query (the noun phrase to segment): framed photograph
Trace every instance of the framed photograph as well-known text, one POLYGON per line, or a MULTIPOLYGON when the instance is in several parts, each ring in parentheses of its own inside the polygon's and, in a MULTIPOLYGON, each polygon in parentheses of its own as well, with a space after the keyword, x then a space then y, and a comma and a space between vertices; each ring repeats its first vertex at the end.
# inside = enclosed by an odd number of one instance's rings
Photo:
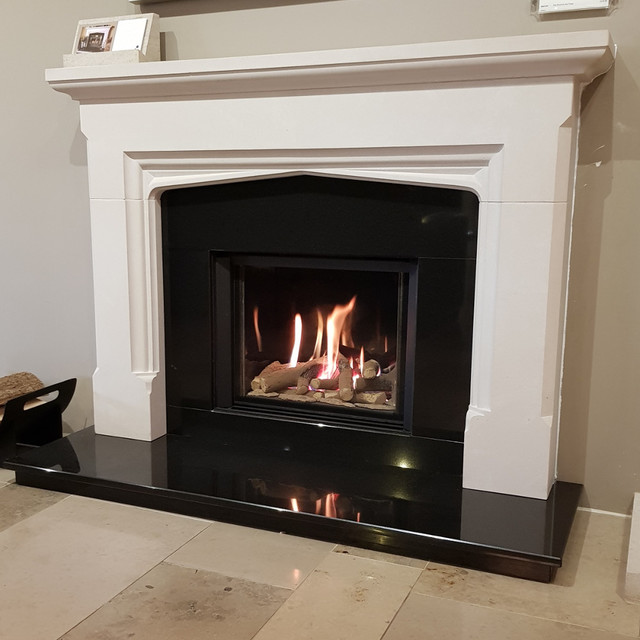
POLYGON ((78 53, 89 53, 111 51, 116 27, 116 22, 111 24, 89 25, 81 27, 75 51, 78 53))

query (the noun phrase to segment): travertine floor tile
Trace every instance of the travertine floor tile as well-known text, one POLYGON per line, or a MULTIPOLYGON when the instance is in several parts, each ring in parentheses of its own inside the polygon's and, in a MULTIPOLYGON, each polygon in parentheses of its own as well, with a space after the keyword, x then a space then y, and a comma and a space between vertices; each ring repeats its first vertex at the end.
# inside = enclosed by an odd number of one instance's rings
POLYGON ((375 551, 363 548, 341 545, 337 545, 333 551, 339 553, 353 555, 359 557, 377 560, 423 569, 428 565, 427 561, 398 555, 375 551))
POLYGON ((291 594, 290 590, 227 577, 215 573, 165 564, 160 564, 62 638, 66 640, 121 640, 125 638, 140 640, 207 640, 214 638, 229 640, 249 640, 291 594))
POLYGON ((625 518, 595 513, 577 512, 563 567, 559 570, 555 582, 549 585, 430 563, 414 588, 417 592, 568 623, 634 636, 639 635, 640 605, 626 603, 621 596, 627 529, 630 521, 625 518))
POLYGON ((56 639, 120 592, 209 524, 200 520, 74 496, 70 496, 40 512, 0 532, 0 635, 3 640, 32 639, 43 640, 56 639))
POLYGON ((0 469, 0 486, 15 482, 15 474, 13 471, 5 469, 0 469))
POLYGON ((622 640, 627 637, 609 632, 561 623, 476 605, 412 593, 401 608, 382 640, 582 640, 622 640))
POLYGON ((66 498, 67 494, 12 484, 8 484, 0 488, 0 531, 5 529, 28 517, 33 515, 66 498))
POLYGON ((203 532, 167 559, 167 562, 190 568, 198 568, 269 585, 295 589, 324 557, 333 550, 334 544, 266 531, 216 522, 212 524, 203 532))
POLYGON ((349 555, 331 553, 318 566, 307 579, 258 633, 254 640, 376 640, 381 637, 420 574, 420 569, 367 559, 349 555))

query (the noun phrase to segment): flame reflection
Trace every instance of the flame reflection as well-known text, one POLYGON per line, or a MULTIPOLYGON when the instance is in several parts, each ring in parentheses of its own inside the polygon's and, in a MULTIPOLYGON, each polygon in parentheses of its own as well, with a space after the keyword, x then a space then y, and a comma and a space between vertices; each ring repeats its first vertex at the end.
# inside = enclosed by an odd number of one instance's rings
POLYGON ((259 327, 259 311, 256 305, 253 310, 253 320, 254 328, 257 344, 258 352, 262 352, 262 339, 259 327))
POLYGON ((246 490, 242 498, 256 504, 264 504, 287 509, 292 512, 322 516, 356 522, 376 522, 382 524, 392 524, 397 517, 394 498, 389 497, 376 497, 331 491, 326 487, 322 489, 288 484, 262 478, 247 478, 246 490))

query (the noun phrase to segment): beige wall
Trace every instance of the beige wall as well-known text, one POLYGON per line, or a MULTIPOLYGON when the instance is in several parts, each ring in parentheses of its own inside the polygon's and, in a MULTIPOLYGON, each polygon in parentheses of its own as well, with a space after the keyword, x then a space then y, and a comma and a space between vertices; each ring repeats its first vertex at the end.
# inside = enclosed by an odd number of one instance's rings
POLYGON ((52 91, 44 81, 44 68, 61 66, 63 53, 70 53, 78 20, 87 17, 87 4, 96 17, 133 13, 132 5, 125 0, 67 0, 61 1, 33 0, 28 2, 3 2, 0 13, 0 376, 23 370, 34 372, 47 384, 69 377, 79 377, 79 387, 72 404, 65 416, 69 426, 77 429, 92 424, 91 376, 95 367, 91 262, 85 141, 79 130, 77 105, 67 97, 52 91))
MULTIPOLYGON (((442 2, 411 0, 176 0, 142 5, 139 10, 160 13, 166 59, 198 58, 589 29, 610 29, 619 47, 615 69, 585 92, 578 175, 563 403, 560 467, 560 478, 585 483, 585 503, 595 508, 628 512, 634 491, 640 490, 640 427, 636 407, 640 402, 640 251, 640 216, 636 211, 640 195, 640 1, 622 0, 611 16, 538 20, 530 14, 529 0, 453 0, 442 2)), ((90 12, 84 0, 38 0, 3 11, 0 43, 3 89, 2 108, 2 222, 11 229, 9 243, 5 234, 1 255, 4 293, 0 323, 0 374, 27 368, 50 381, 69 374, 88 380, 94 363, 85 160, 76 107, 69 99, 48 89, 42 81, 42 69, 59 65, 78 19, 133 12, 126 0, 92 0, 90 12), (35 47, 25 45, 25 35, 35 23, 34 33, 45 34, 35 47), (25 170, 36 156, 38 190, 25 170)), ((73 418, 74 428, 89 419, 89 388, 81 391, 82 406, 73 418)))

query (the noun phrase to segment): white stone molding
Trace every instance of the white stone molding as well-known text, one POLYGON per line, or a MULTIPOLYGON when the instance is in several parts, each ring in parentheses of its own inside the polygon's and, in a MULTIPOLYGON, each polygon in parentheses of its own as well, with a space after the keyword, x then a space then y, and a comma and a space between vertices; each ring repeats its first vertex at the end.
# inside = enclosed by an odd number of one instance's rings
MULTIPOLYGON (((498 190, 501 170, 501 146, 454 148, 347 149, 339 156, 324 149, 303 155, 298 153, 288 160, 281 152, 264 152, 253 158, 243 154, 169 154, 131 153, 126 155, 125 190, 128 213, 128 252, 131 307, 132 372, 157 373, 162 309, 157 293, 161 287, 160 229, 157 219, 157 196, 168 188, 188 187, 304 174, 337 178, 367 180, 463 189, 475 192, 481 202, 490 201, 498 190)), ((493 335, 493 295, 495 284, 479 287, 475 305, 475 331, 474 344, 477 354, 473 359, 477 370, 471 392, 471 406, 490 406, 490 371, 493 335)), ((480 243, 487 248, 478 257, 477 276, 493 284, 497 274, 498 205, 493 205, 491 217, 480 213, 480 232, 485 237, 480 243)))

